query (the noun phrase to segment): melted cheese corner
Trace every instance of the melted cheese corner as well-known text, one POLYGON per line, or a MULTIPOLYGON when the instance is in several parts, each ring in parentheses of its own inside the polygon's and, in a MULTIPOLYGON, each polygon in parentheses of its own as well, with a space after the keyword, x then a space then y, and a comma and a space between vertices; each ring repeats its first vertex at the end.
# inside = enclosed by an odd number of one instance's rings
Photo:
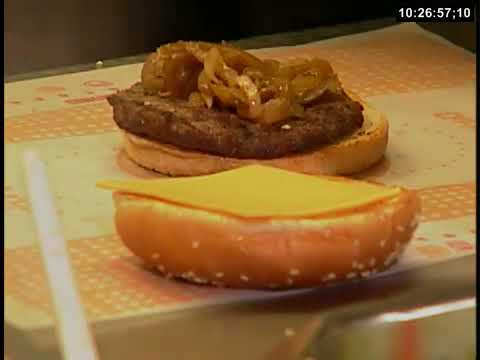
POLYGON ((295 216, 318 215, 329 212, 349 209, 394 196, 400 192, 400 188, 383 186, 365 182, 352 180, 347 181, 331 177, 317 177, 259 165, 253 165, 205 176, 178 178, 163 178, 151 180, 107 180, 98 182, 97 186, 106 189, 173 202, 191 207, 223 212, 245 217, 282 216, 295 216))

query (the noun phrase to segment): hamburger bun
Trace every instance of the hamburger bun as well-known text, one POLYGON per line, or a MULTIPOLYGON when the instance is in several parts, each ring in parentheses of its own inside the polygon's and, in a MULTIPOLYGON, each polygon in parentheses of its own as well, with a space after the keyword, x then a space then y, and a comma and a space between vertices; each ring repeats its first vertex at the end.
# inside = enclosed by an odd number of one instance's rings
MULTIPOLYGON (((367 277, 383 271, 393 265, 401 255, 417 226, 417 216, 420 209, 419 199, 414 191, 341 178, 317 177, 325 183, 319 183, 318 191, 328 197, 334 192, 344 199, 335 200, 324 210, 315 211, 315 195, 310 190, 313 208, 306 212, 301 211, 305 197, 299 198, 294 194, 288 195, 285 191, 278 194, 294 204, 290 210, 261 200, 263 195, 253 195, 250 206, 245 191, 238 195, 242 199, 227 201, 225 209, 214 204, 226 196, 219 190, 218 199, 208 197, 224 186, 207 182, 192 186, 187 192, 198 191, 203 202, 189 203, 173 196, 169 189, 178 185, 166 183, 164 198, 155 193, 136 191, 134 186, 126 186, 105 182, 98 185, 114 191, 115 215, 116 230, 124 244, 147 264, 169 278, 177 278, 196 283, 237 288, 266 289, 299 288, 320 286, 327 283, 367 277), (252 216, 246 216, 226 209, 230 204, 235 202, 252 207, 252 216), (362 187, 376 186, 384 195, 361 198, 362 187), (345 191, 334 190, 334 186, 346 186, 345 191), (262 212, 262 206, 269 210, 262 212)), ((254 172, 250 166, 232 171, 251 171, 252 177, 267 176, 266 167, 259 167, 264 172, 254 172)), ((223 174, 244 183, 246 178, 228 171, 223 174)), ((293 184, 299 175, 308 177, 299 181, 315 181, 308 176, 300 174, 292 175, 293 184)), ((287 178, 279 178, 277 182, 289 187, 287 178)), ((178 181, 183 179, 158 179, 152 181, 178 181)), ((151 180, 142 180, 144 184, 155 187, 151 180)), ((306 188, 315 189, 315 183, 310 185, 305 183, 306 188)), ((259 191, 263 191, 264 184, 258 183, 259 191)), ((255 188, 255 184, 246 185, 255 188)))
POLYGON ((211 174, 253 164, 260 164, 313 175, 351 175, 371 167, 383 157, 388 141, 388 121, 383 115, 344 88, 332 65, 324 59, 315 58, 283 63, 274 59, 261 59, 248 52, 226 44, 184 41, 162 45, 147 58, 142 68, 141 81, 108 96, 107 100, 113 109, 113 120, 124 135, 124 149, 128 157, 138 165, 165 175, 178 176, 191 176, 211 174))

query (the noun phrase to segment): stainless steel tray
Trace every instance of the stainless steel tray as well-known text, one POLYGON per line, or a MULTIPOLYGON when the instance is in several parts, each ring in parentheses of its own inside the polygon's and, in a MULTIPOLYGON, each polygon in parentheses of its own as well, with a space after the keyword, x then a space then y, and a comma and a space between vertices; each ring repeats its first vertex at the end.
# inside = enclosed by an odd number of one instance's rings
MULTIPOLYGON (((393 359, 420 360, 437 359, 471 359, 474 355, 475 334, 476 264, 475 255, 365 281, 312 290, 267 300, 215 306, 95 325, 93 329, 102 359, 167 359, 209 359, 310 359, 393 359), (417 357, 401 357, 403 349, 413 348, 417 357)), ((5 351, 14 355, 14 359, 59 359, 53 328, 25 334, 5 323, 5 351)))
POLYGON ((320 327, 310 341, 308 347, 298 356, 309 359, 380 360, 475 360, 475 319, 476 311, 474 299, 428 307, 424 307, 406 312, 399 312, 385 313, 375 317, 364 319, 354 324, 330 324, 325 328, 320 327))

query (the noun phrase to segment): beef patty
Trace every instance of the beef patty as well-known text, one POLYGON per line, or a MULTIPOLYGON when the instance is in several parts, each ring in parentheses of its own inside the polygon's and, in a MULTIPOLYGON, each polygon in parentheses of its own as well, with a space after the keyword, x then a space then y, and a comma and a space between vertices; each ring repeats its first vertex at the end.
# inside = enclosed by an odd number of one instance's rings
POLYGON ((338 95, 330 93, 319 98, 317 103, 306 109, 302 118, 290 118, 271 125, 264 125, 240 118, 236 114, 223 110, 194 107, 184 100, 157 97, 145 94, 143 86, 139 83, 126 90, 120 91, 108 97, 108 101, 113 108, 114 120, 119 128, 146 139, 176 146, 188 150, 193 150, 220 156, 240 158, 271 159, 318 148, 335 142, 351 134, 363 125, 362 105, 352 100, 345 94, 338 95))

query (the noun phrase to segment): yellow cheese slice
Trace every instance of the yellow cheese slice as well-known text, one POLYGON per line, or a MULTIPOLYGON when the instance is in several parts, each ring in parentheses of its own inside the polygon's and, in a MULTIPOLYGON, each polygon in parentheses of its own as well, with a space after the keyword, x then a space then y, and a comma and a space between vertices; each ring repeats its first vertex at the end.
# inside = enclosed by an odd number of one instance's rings
POLYGON ((107 180, 98 182, 96 186, 120 192, 146 196, 208 210, 225 212, 244 217, 320 215, 327 212, 347 209, 395 196, 400 192, 400 188, 383 186, 360 181, 344 181, 329 177, 316 177, 265 166, 252 165, 210 175, 193 177, 175 178, 162 178, 151 180, 107 180))

